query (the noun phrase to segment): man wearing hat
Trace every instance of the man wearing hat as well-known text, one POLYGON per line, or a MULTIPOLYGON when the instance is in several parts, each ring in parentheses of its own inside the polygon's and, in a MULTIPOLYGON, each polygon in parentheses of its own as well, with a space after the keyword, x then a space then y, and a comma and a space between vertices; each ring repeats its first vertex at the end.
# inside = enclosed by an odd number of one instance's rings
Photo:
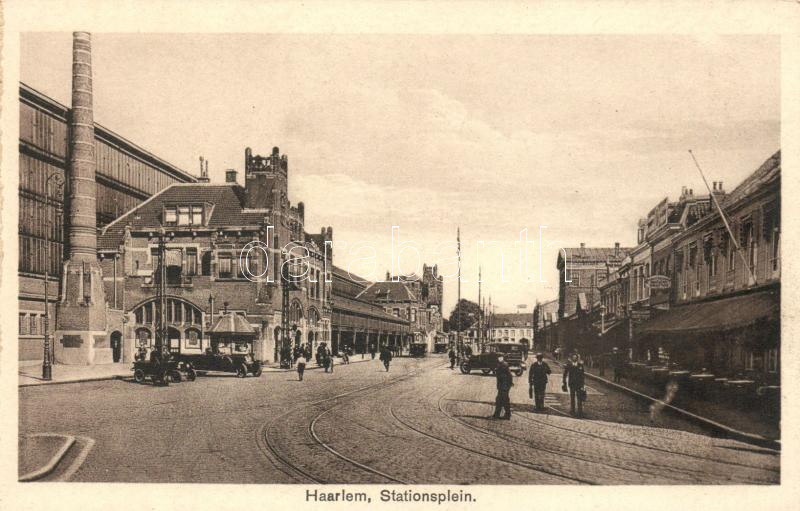
POLYGON ((543 361, 543 353, 536 353, 536 360, 531 366, 529 372, 529 396, 534 398, 536 411, 544 411, 544 400, 548 377, 551 372, 549 365, 543 361))
POLYGON ((500 412, 504 411, 505 413, 502 419, 510 420, 511 416, 511 410, 509 392, 513 384, 513 378, 509 366, 504 360, 503 356, 499 356, 497 365, 495 369, 495 374, 497 381, 497 395, 495 405, 495 410, 492 419, 501 419, 500 412))

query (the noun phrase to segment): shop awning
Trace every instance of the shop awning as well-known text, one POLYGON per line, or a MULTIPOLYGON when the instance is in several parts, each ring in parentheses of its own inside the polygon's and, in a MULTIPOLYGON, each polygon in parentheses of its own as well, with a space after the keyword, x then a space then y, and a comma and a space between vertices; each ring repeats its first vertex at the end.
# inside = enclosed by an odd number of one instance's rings
POLYGON ((770 289, 733 297, 679 306, 664 312, 642 325, 638 332, 646 334, 670 334, 703 333, 719 331, 726 331, 749 326, 764 322, 779 321, 780 315, 780 293, 778 289, 770 289))

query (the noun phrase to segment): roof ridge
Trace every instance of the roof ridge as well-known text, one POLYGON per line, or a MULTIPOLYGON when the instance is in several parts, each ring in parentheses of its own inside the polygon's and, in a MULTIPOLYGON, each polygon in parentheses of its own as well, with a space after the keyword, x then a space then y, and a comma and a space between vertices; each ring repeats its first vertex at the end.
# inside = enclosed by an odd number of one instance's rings
POLYGON ((111 222, 104 227, 100 234, 101 236, 105 235, 110 227, 119 222, 144 206, 173 187, 178 186, 184 184, 196 184, 194 183, 172 183, 155 194, 151 196, 131 209, 127 212, 111 222))

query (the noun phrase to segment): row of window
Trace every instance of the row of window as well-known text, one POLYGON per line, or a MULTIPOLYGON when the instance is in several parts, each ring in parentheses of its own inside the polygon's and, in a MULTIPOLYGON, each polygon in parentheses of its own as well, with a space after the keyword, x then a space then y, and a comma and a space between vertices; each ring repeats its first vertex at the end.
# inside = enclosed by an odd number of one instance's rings
POLYGON ((164 208, 163 218, 165 224, 183 226, 202 226, 205 224, 204 219, 204 207, 201 205, 182 205, 180 206, 168 206, 164 208))
POLYGON ((35 313, 19 312, 19 335, 44 335, 46 327, 45 318, 43 313, 35 313))
POLYGON ((19 235, 19 250, 18 269, 20 272, 44 275, 46 268, 51 276, 60 275, 62 266, 63 248, 63 244, 56 242, 47 243, 45 240, 25 235, 19 235), (46 252, 49 248, 49 262, 46 252))
MULTIPOLYGON (((168 299, 166 302, 166 321, 169 323, 202 325, 202 312, 194 306, 180 300, 168 299)), ((137 308, 134 312, 135 322, 138 324, 154 324, 160 312, 161 307, 159 301, 150 301, 137 308)))
POLYGON ((18 225, 19 233, 43 239, 47 239, 58 242, 63 241, 63 212, 60 205, 50 203, 46 205, 43 199, 35 198, 24 195, 20 195, 19 200, 19 220, 18 225))

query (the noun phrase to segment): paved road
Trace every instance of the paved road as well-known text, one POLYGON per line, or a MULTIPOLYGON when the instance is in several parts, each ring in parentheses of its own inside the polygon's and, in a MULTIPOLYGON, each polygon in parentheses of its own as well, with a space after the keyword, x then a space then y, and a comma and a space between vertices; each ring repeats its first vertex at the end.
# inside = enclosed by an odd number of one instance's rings
POLYGON ((199 378, 196 382, 160 387, 117 381, 20 388, 20 433, 51 432, 80 436, 86 447, 52 477, 76 481, 292 483, 303 482, 354 483, 611 484, 779 483, 779 455, 732 440, 714 438, 680 418, 657 412, 627 396, 595 384, 591 387, 583 421, 568 416, 568 397, 560 389, 560 374, 552 375, 547 413, 535 413, 527 394, 527 373, 512 388, 513 416, 511 421, 487 420, 493 409, 494 377, 450 371, 443 358, 434 356, 423 359, 396 358, 387 374, 378 361, 336 367, 334 374, 311 370, 300 383, 293 373, 273 373, 243 380, 225 376, 199 378))

